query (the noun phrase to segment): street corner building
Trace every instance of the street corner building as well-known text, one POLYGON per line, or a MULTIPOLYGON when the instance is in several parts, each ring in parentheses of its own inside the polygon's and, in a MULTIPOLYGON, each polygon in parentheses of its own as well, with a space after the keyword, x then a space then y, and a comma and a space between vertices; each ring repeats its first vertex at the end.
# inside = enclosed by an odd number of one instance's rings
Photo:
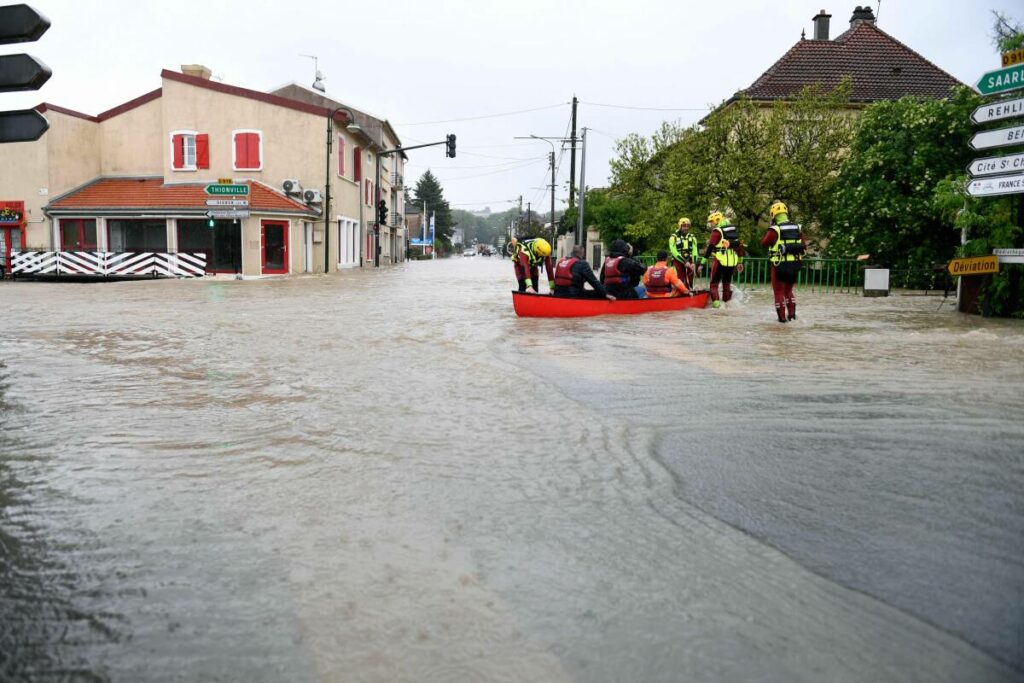
POLYGON ((106 276, 235 274, 252 277, 320 272, 391 264, 404 260, 407 240, 404 219, 404 153, 377 156, 378 151, 400 148, 401 142, 389 123, 294 83, 267 93, 211 81, 209 68, 193 65, 178 71, 163 70, 161 87, 94 117, 46 102, 35 108, 49 119, 49 130, 37 141, 0 145, 0 267, 16 275, 99 275, 106 276), (375 206, 380 199, 389 207, 389 223, 377 224, 375 206))

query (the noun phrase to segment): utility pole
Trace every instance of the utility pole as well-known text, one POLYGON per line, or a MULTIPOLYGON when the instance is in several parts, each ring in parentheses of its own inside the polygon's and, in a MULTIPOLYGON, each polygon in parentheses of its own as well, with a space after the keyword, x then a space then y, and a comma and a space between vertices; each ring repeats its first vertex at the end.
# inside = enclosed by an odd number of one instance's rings
POLYGON ((527 202, 527 229, 529 230, 532 225, 532 219, 531 202, 527 202))
POLYGON ((586 243, 586 236, 584 232, 584 220, 585 198, 586 189, 585 182, 585 171, 586 139, 587 127, 582 128, 581 142, 582 150, 581 149, 580 192, 580 197, 577 224, 577 243, 583 245, 586 243))
POLYGON ((555 190, 556 186, 555 167, 555 155, 553 150, 550 154, 551 178, 551 217, 550 215, 552 233, 551 242, 551 247, 553 251, 556 247, 557 237, 557 230, 555 222, 555 190))
POLYGON ((578 98, 574 95, 572 99, 571 129, 570 140, 571 146, 569 200, 568 205, 569 209, 573 208, 575 204, 575 183, 576 161, 576 136, 577 110, 578 98))

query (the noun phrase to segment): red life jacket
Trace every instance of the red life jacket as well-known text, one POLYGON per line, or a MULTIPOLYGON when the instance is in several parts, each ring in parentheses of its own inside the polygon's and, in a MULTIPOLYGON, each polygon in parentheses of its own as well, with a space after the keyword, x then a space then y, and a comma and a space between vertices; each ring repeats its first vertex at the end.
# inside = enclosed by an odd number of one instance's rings
POLYGON ((668 266, 659 267, 653 266, 647 271, 648 279, 646 289, 649 293, 656 294, 670 294, 673 288, 667 277, 668 266))
POLYGON ((577 263, 579 259, 574 257, 567 257, 559 260, 556 266, 554 274, 554 281, 556 286, 563 287, 569 287, 573 285, 572 272, 572 267, 577 263))
POLYGON ((628 276, 623 273, 619 270, 619 263, 623 257, 620 256, 616 257, 607 257, 604 263, 603 272, 604 284, 627 284, 629 280, 628 276))

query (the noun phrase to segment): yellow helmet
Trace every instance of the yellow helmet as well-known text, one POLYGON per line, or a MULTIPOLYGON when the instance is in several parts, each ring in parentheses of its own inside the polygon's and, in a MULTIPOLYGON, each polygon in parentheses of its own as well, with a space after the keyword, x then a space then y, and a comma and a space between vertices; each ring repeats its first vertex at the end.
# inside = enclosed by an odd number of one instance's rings
POLYGON ((691 223, 690 219, 687 217, 681 217, 678 221, 677 227, 682 228, 685 224, 685 226, 690 227, 691 223))
POLYGON ((707 222, 709 226, 713 228, 718 226, 718 224, 724 217, 723 213, 719 211, 713 211, 708 217, 707 222))
POLYGON ((772 220, 779 214, 784 213, 788 214, 788 207, 782 202, 777 200, 770 206, 769 213, 772 220))
POLYGON ((551 246, 544 238, 538 238, 533 240, 532 247, 533 252, 541 257, 545 257, 551 254, 551 246))

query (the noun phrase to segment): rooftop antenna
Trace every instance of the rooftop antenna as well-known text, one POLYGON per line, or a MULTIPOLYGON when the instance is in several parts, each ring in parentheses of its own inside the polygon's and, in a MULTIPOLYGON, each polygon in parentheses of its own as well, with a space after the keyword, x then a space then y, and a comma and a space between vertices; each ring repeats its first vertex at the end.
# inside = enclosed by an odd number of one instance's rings
POLYGON ((324 78, 318 67, 318 58, 316 55, 300 54, 299 56, 307 57, 313 60, 314 62, 315 79, 311 88, 320 92, 325 93, 324 78))

